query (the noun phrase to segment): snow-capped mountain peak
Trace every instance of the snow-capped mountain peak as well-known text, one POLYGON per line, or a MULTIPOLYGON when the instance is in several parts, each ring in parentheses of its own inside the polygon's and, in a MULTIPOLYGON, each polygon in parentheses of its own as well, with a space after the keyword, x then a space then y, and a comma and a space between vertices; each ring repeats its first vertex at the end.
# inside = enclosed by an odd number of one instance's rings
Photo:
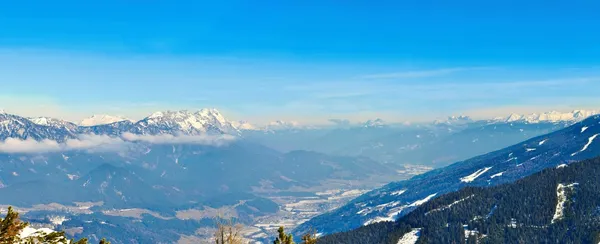
POLYGON ((5 110, 4 109, 0 109, 0 114, 6 114, 5 110))
POLYGON ((435 119, 434 124, 450 124, 448 125, 455 124, 469 123, 474 121, 468 116, 462 115, 458 115, 460 116, 449 116, 445 121, 443 120, 436 120, 435 119))
POLYGON ((510 122, 522 120, 524 116, 523 115, 515 114, 517 113, 512 113, 512 114, 505 118, 506 123, 507 122, 510 122))
POLYGON ((587 110, 575 110, 570 112, 564 112, 552 111, 546 112, 539 114, 534 113, 526 115, 523 115, 514 113, 506 117, 499 120, 505 122, 525 122, 529 123, 552 122, 575 122, 580 121, 593 115, 599 114, 599 111, 587 110))
MULTIPOLYGON (((237 134, 237 128, 230 122, 224 118, 218 110, 214 109, 203 109, 196 112, 191 112, 187 110, 171 111, 161 111, 152 113, 151 115, 136 124, 138 124, 144 128, 153 127, 156 132, 175 129, 187 134, 194 134, 210 132, 229 133, 237 134)), ((141 129, 145 131, 149 129, 141 129)))
POLYGON ((129 119, 118 116, 104 115, 94 115, 90 117, 82 120, 79 124, 81 126, 93 126, 106 124, 110 124, 122 121, 130 120, 129 119))
POLYGON ((216 109, 212 108, 207 108, 199 110, 195 114, 195 115, 206 119, 207 120, 212 123, 217 123, 221 126, 232 126, 232 123, 225 119, 223 115, 216 109))
POLYGON ((234 127, 240 130, 257 130, 257 127, 250 123, 246 121, 241 120, 239 121, 233 121, 231 122, 234 127))
POLYGON ((365 127, 380 127, 385 125, 385 123, 382 119, 378 118, 377 118, 373 120, 369 120, 367 121, 362 125, 365 127))
POLYGON ((47 117, 37 117, 33 118, 28 118, 29 120, 35 124, 45 126, 59 127, 58 128, 62 127, 74 130, 74 129, 78 126, 70 122, 58 119, 47 117))

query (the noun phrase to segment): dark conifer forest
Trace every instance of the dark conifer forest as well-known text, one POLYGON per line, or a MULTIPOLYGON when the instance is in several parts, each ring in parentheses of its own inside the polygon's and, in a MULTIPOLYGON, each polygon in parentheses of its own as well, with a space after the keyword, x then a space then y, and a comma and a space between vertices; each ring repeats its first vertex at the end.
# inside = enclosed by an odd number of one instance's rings
POLYGON ((401 237, 415 228, 420 228, 418 243, 598 243, 600 239, 600 157, 562 167, 548 169, 513 183, 487 188, 468 187, 459 191, 443 195, 434 199, 394 222, 386 222, 369 225, 347 232, 334 234, 320 238, 317 242, 321 244, 343 243, 347 244, 358 243, 391 243, 396 244, 401 237))

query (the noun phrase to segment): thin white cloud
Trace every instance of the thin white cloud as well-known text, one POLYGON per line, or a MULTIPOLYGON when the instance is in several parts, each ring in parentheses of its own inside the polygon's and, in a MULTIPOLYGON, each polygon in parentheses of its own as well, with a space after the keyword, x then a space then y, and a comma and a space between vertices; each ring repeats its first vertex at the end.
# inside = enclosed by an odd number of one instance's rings
POLYGON ((442 69, 428 70, 408 71, 390 73, 372 74, 363 76, 360 78, 369 79, 388 79, 409 78, 422 78, 429 77, 442 76, 454 73, 459 72, 478 69, 483 69, 481 68, 446 68, 442 69))
POLYGON ((178 135, 176 136, 163 134, 161 135, 137 135, 130 133, 126 133, 119 137, 113 137, 106 135, 83 134, 74 139, 68 139, 63 143, 59 143, 53 140, 46 139, 39 141, 32 139, 26 139, 8 138, 4 141, 0 141, 0 153, 46 153, 79 150, 84 150, 92 152, 121 151, 126 150, 136 142, 141 142, 153 144, 190 144, 214 146, 223 146, 228 144, 235 140, 235 136, 225 135, 220 136, 206 135, 178 135))
POLYGON ((0 152, 11 153, 30 153, 47 152, 51 152, 60 151, 62 148, 60 144, 55 141, 46 139, 41 141, 37 141, 33 139, 28 139, 24 140, 13 138, 7 138, 6 140, 0 143, 0 152))
POLYGON ((84 134, 79 135, 77 139, 67 139, 63 145, 63 150, 80 150, 103 151, 115 151, 122 150, 128 147, 130 142, 128 142, 118 137, 113 137, 106 135, 84 134))
POLYGON ((230 135, 172 135, 168 134, 152 135, 139 135, 131 133, 124 133, 122 136, 123 139, 127 141, 138 142, 145 142, 155 144, 196 144, 201 145, 222 146, 227 144, 235 140, 235 137, 230 135))
POLYGON ((328 121, 338 126, 347 126, 351 124, 350 120, 346 119, 329 119, 328 121))

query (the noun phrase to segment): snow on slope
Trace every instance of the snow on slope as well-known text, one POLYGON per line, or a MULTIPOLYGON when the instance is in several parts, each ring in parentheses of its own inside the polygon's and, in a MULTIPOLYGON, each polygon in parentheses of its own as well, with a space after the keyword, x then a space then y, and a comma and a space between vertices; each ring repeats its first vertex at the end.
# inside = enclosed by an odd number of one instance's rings
POLYGON ((557 186, 557 203, 554 216, 553 217, 551 221, 552 224, 560 220, 564 217, 564 206, 566 202, 567 198, 567 190, 570 190, 574 188, 574 186, 578 185, 578 183, 573 183, 568 185, 564 185, 559 183, 557 186))
POLYGON ((539 143, 540 146, 544 144, 548 139, 545 139, 541 141, 539 143))
POLYGON ((79 124, 81 126, 94 126, 98 125, 109 124, 117 122, 129 120, 125 118, 117 116, 105 115, 94 115, 90 117, 82 120, 79 124))
POLYGON ((256 130, 259 129, 255 126, 246 121, 232 121, 231 124, 236 128, 242 130, 256 130))
POLYGON ((478 170, 472 174, 461 178, 460 179, 461 182, 469 183, 473 181, 478 178, 478 177, 482 175, 492 168, 493 167, 485 167, 485 168, 478 170))
POLYGON ((594 135, 587 139, 589 140, 588 141, 586 145, 584 145, 584 146, 581 150, 570 155, 573 156, 574 156, 586 150, 587 150, 587 149, 598 135, 600 135, 600 134, 596 134, 594 135))
POLYGON ((502 172, 495 174, 489 177, 492 179, 496 177, 499 177, 503 175, 504 173, 505 172, 502 172))
POLYGON ((32 237, 36 236, 49 234, 55 232, 54 230, 47 228, 40 228, 38 229, 28 226, 24 228, 19 235, 19 236, 21 239, 26 238, 31 236, 32 237))
POLYGON ((43 117, 38 117, 36 118, 30 118, 30 122, 31 121, 36 124, 46 126, 51 126, 53 121, 52 120, 51 118, 43 117))
POLYGON ((187 134, 199 134, 216 132, 219 133, 238 134, 239 130, 230 121, 226 120, 218 110, 205 108, 195 112, 186 110, 174 111, 161 111, 152 113, 151 115, 137 122, 135 125, 143 133, 158 134, 175 130, 187 134))
POLYGON ((400 191, 395 191, 389 194, 393 196, 398 196, 404 193, 405 192, 407 191, 405 190, 398 190, 400 191))
MULTIPOLYGON (((373 219, 368 220, 363 224, 364 226, 375 223, 387 221, 395 221, 397 215, 407 208, 419 206, 427 202, 437 195, 437 193, 434 193, 421 200, 418 200, 409 205, 405 205, 397 207, 394 206, 400 205, 400 202, 393 202, 376 206, 376 209, 383 209, 387 207, 395 207, 389 210, 389 211, 385 217, 379 216, 373 219)), ((375 209, 365 209, 358 212, 357 214, 363 214, 372 212, 375 209)))
POLYGON ((474 196, 475 195, 470 195, 470 196, 460 199, 446 206, 445 206, 431 210, 425 213, 425 215, 427 215, 433 212, 436 212, 445 210, 449 209, 455 205, 459 203, 469 199, 470 198, 474 196))
POLYGON ((399 240, 397 244, 415 244, 420 236, 420 232, 421 230, 420 228, 416 228, 414 229, 413 229, 409 232, 403 235, 399 240))
POLYGON ((419 200, 416 201, 409 205, 409 207, 416 207, 421 205, 427 202, 437 195, 437 193, 433 193, 435 194, 432 194, 423 199, 419 200))

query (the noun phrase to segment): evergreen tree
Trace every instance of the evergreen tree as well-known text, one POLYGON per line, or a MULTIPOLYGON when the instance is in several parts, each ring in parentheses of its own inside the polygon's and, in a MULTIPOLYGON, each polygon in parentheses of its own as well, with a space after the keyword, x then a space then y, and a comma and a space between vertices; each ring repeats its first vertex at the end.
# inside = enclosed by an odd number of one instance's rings
MULTIPOLYGON (((85 238, 75 241, 76 240, 68 240, 64 231, 54 232, 47 234, 39 232, 24 238, 20 238, 20 234, 30 223, 20 221, 18 212, 14 211, 12 207, 9 207, 6 216, 2 219, 0 217, 0 244, 65 244, 69 243, 76 244, 88 244, 88 240, 85 238)), ((109 244, 111 243, 102 238, 99 244, 109 244)))
POLYGON ((315 244, 317 243, 317 239, 316 232, 314 230, 310 230, 309 232, 304 235, 303 235, 302 239, 303 243, 301 244, 315 244))
POLYGON ((10 206, 6 215, 4 219, 0 219, 0 244, 10 244, 17 243, 20 239, 19 234, 22 230, 28 226, 28 223, 21 222, 19 218, 19 214, 13 210, 10 206))
POLYGON ((294 244, 292 235, 290 234, 286 234, 282 225, 278 230, 278 236, 274 242, 274 244, 294 244))

